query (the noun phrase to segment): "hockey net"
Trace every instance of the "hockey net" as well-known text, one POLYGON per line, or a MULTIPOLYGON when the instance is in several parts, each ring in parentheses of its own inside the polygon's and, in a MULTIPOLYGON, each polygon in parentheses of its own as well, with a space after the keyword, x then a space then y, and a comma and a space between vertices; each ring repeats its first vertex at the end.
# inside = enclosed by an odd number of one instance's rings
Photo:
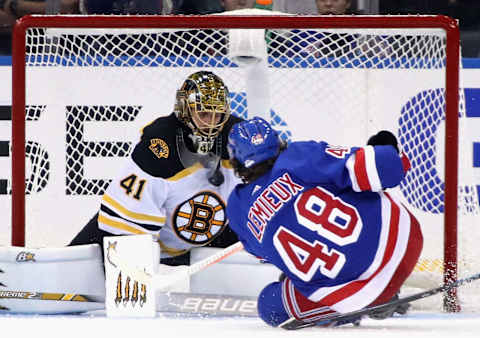
MULTIPOLYGON (((350 146, 366 144, 367 138, 382 129, 393 130, 413 166, 397 193, 419 219, 424 233, 425 245, 413 284, 425 288, 479 271, 479 254, 475 247, 479 237, 477 188, 472 175, 472 140, 469 135, 464 91, 459 86, 459 35, 456 21, 441 16, 389 17, 295 17, 252 11, 223 16, 193 17, 32 16, 21 19, 15 29, 13 68, 12 201, 12 240, 14 245, 45 246, 67 244, 97 210, 100 197, 139 137, 141 128, 155 118, 172 112, 176 90, 189 74, 200 69, 212 70, 224 79, 231 92, 231 108, 235 114, 244 118, 259 115, 271 121, 285 140, 327 140, 330 144, 350 146)), ((459 291, 465 309, 475 309, 466 302, 472 292, 466 288, 459 291), (470 293, 462 298, 463 290, 470 293)), ((456 296, 453 291, 446 299, 453 302, 456 296)))

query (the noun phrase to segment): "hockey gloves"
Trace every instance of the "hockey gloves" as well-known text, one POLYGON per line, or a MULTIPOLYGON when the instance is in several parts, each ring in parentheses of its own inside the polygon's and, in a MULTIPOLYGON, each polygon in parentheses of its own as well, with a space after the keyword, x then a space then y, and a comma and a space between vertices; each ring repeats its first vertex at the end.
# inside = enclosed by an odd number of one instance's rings
POLYGON ((390 132, 385 130, 383 130, 370 137, 367 143, 367 145, 373 145, 371 146, 380 145, 392 145, 399 153, 399 149, 398 144, 396 137, 390 132))

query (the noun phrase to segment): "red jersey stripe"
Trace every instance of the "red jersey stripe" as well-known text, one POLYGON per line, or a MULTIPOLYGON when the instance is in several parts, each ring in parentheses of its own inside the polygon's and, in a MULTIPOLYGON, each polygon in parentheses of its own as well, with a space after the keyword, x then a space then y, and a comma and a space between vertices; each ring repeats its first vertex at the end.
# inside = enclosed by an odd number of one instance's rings
POLYGON ((366 166, 365 152, 363 148, 360 148, 355 154, 355 159, 354 170, 358 185, 362 192, 363 191, 371 190, 371 187, 368 178, 366 166))

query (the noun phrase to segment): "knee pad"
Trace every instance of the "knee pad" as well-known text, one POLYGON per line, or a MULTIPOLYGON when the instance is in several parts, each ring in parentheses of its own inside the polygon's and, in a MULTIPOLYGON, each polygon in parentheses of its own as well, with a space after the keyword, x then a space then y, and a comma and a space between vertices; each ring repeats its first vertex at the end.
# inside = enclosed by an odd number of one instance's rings
POLYGON ((269 325, 276 327, 277 326, 285 321, 290 318, 290 317, 285 309, 282 299, 282 282, 275 282, 267 285, 261 292, 258 298, 257 306, 259 315, 262 319, 265 322, 269 325))

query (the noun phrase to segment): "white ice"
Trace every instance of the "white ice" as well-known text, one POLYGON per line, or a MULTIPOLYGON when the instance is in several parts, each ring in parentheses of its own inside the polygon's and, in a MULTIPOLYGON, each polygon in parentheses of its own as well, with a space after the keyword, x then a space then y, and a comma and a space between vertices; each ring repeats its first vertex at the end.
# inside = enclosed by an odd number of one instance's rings
POLYGON ((154 337, 163 338, 194 337, 249 338, 257 338, 270 337, 274 338, 291 337, 360 338, 383 338, 446 337, 451 338, 480 337, 480 314, 465 313, 453 314, 426 312, 413 312, 406 315, 380 321, 369 319, 363 319, 359 328, 350 325, 334 328, 307 328, 296 331, 287 331, 265 325, 259 318, 243 318, 187 317, 183 315, 176 315, 160 314, 155 318, 107 318, 101 310, 90 314, 78 315, 42 315, 0 315, 0 337, 63 338, 118 338, 122 337, 135 338, 147 338, 154 337))

